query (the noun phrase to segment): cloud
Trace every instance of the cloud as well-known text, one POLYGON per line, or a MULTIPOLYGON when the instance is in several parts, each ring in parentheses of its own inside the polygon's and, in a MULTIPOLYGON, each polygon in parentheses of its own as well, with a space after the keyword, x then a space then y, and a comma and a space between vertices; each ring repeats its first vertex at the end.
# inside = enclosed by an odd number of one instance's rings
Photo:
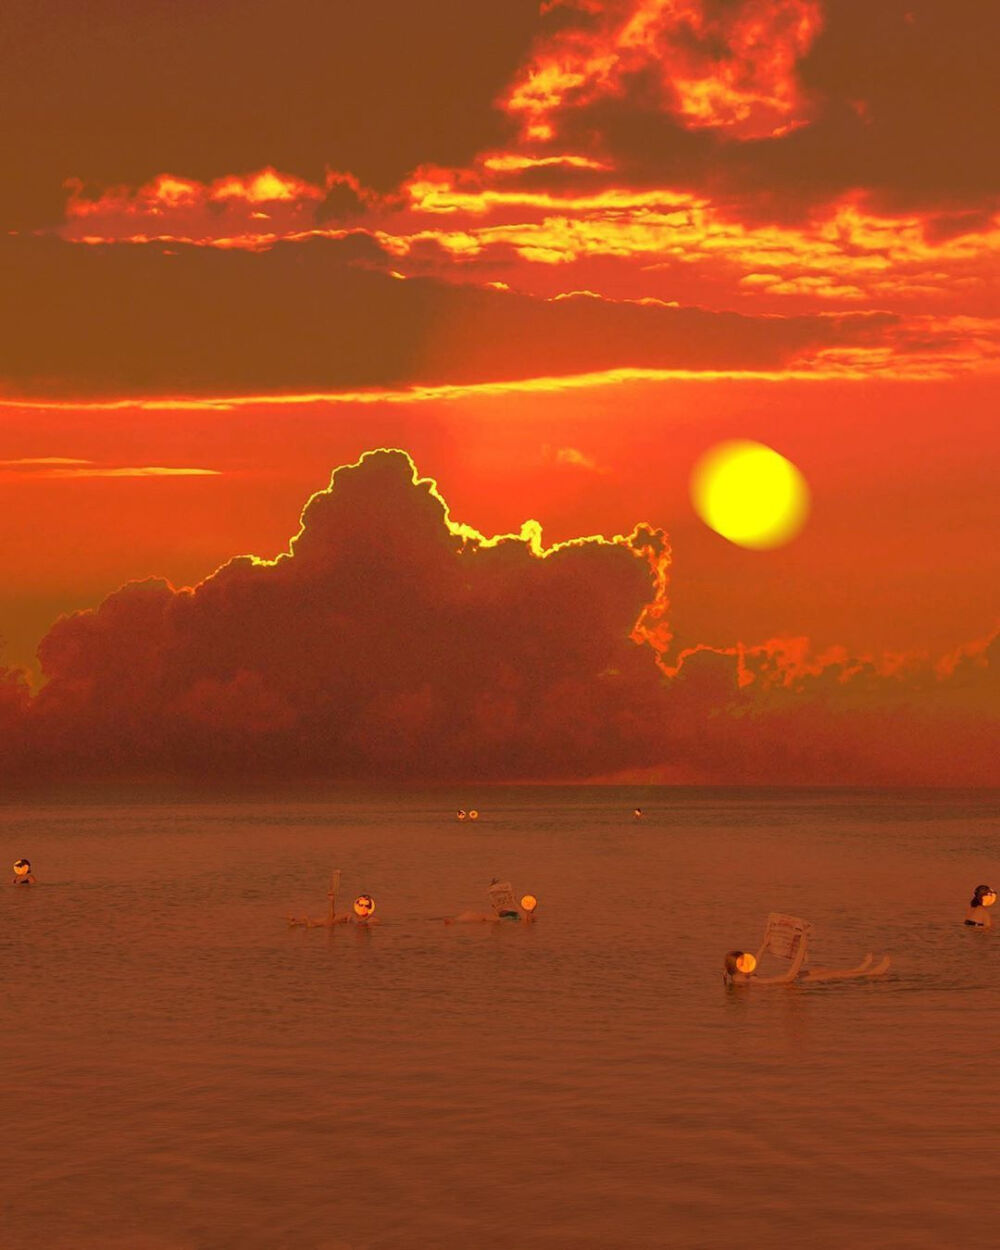
MULTIPOLYGON (((1000 32, 1000 11, 972 0, 943 5, 930 0, 840 0, 822 5, 820 27, 811 22, 809 45, 795 61, 795 89, 808 106, 791 108, 789 119, 809 123, 747 136, 723 124, 693 128, 676 108, 665 107, 661 91, 650 91, 650 71, 631 73, 612 90, 588 92, 559 115, 558 143, 562 148, 609 159, 632 186, 668 183, 726 200, 742 196, 742 214, 772 220, 808 217, 815 208, 859 187, 866 189, 874 204, 889 208, 968 208, 988 202, 1000 191, 996 163, 989 160, 998 109, 998 84, 987 52, 1000 32)), ((683 6, 678 12, 729 13, 734 21, 776 21, 789 7, 771 0, 740 0, 726 5, 706 1, 683 6)), ((724 73, 708 80, 708 102, 728 78, 724 73)), ((647 7, 646 0, 629 5, 636 13, 647 7)), ((581 12, 579 30, 589 30, 587 17, 581 12)), ((779 47, 778 65, 788 66, 779 47)), ((740 64, 730 56, 723 64, 740 64)))
POLYGON ((329 0, 254 0, 245 5, 123 5, 114 0, 44 0, 7 0, 0 11, 0 43, 18 52, 5 66, 0 229, 35 229, 60 220, 67 177, 105 186, 140 186, 168 170, 178 178, 210 182, 230 172, 263 170, 267 165, 321 186, 326 167, 354 170, 368 186, 393 187, 421 161, 466 162, 481 146, 497 142, 503 124, 492 103, 524 57, 537 20, 537 0, 458 6, 451 0, 422 0, 419 5, 330 4, 329 0))
POLYGON ((228 250, 267 251, 279 242, 330 243, 345 261, 405 278, 420 277, 553 299, 585 290, 609 298, 704 306, 767 314, 867 307, 913 315, 933 312, 984 316, 993 311, 991 279, 1000 253, 1000 217, 989 211, 898 211, 873 207, 865 190, 855 188, 811 209, 805 218, 776 221, 759 218, 754 196, 711 197, 670 186, 629 185, 621 171, 580 156, 529 157, 509 150, 482 154, 470 169, 422 167, 393 194, 378 195, 349 175, 327 174, 327 204, 316 214, 323 188, 300 185, 269 169, 240 180, 222 178, 212 185, 187 183, 181 196, 176 179, 164 177, 134 191, 113 187, 95 199, 71 198, 60 237, 83 244, 162 242, 168 252, 177 243, 228 250), (286 198, 263 204, 248 195, 259 184, 287 190, 286 198), (220 200, 218 190, 235 181, 247 194, 220 200))
POLYGON ((167 466, 121 466, 101 465, 91 460, 65 457, 29 457, 0 461, 0 478, 11 477, 23 480, 77 480, 91 478, 143 478, 193 476, 219 476, 220 470, 193 467, 167 466))
POLYGON ((245 771, 249 761, 270 775, 419 776, 534 772, 542 738, 563 721, 564 743, 547 742, 548 766, 558 771, 582 754, 594 766, 608 751, 622 763, 635 744, 614 743, 619 689, 649 667, 635 638, 661 635, 653 598, 666 587, 650 574, 668 559, 662 535, 641 527, 627 538, 580 540, 546 550, 534 522, 517 535, 489 539, 450 521, 444 501, 402 452, 379 452, 335 473, 328 490, 311 497, 289 552, 272 562, 239 556, 193 590, 176 590, 156 580, 126 585, 95 610, 59 620, 38 647, 45 682, 26 717, 25 767, 62 774, 245 771), (605 727, 588 743, 586 726, 605 727))
POLYGON ((0 318, 8 328, 0 344, 0 391, 13 398, 194 397, 498 382, 627 368, 734 371, 777 370, 823 349, 879 345, 898 320, 890 314, 769 317, 584 298, 550 301, 494 289, 461 287, 427 279, 401 281, 356 262, 367 253, 352 240, 283 244, 261 255, 196 248, 81 247, 51 239, 0 239, 0 261, 8 278, 0 287, 0 318))
POLYGON ((593 473, 603 474, 609 472, 599 464, 594 458, 572 446, 554 448, 546 444, 543 448, 543 458, 547 461, 554 464, 593 473))
POLYGON ((522 120, 525 139, 554 139, 564 113, 603 97, 621 98, 640 87, 652 106, 674 117, 688 129, 717 129, 740 139, 770 137, 804 123, 810 112, 795 70, 798 62, 809 49, 823 22, 819 0, 740 0, 736 3, 701 0, 610 0, 596 5, 588 0, 557 0, 544 7, 557 29, 539 39, 530 59, 503 100, 505 109, 522 120))
POLYGON ((139 779, 554 780, 616 774, 711 782, 969 784, 994 781, 998 636, 958 649, 936 665, 921 657, 855 658, 840 650, 813 657, 805 640, 775 640, 757 647, 694 647, 671 659, 668 602, 669 547, 664 533, 641 524, 628 536, 581 538, 546 549, 537 523, 526 522, 520 533, 489 537, 453 520, 432 481, 420 478, 406 453, 382 450, 334 472, 329 488, 310 498, 288 550, 273 561, 238 556, 194 588, 176 589, 157 579, 127 584, 93 609, 57 621, 38 647, 45 683, 32 699, 18 673, 0 675, 1 772, 10 780, 139 779))

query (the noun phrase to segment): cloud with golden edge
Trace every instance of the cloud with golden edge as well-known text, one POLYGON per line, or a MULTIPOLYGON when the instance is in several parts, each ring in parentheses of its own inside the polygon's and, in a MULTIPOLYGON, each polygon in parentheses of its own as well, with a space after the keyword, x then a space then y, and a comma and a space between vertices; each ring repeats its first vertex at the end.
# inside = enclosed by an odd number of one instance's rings
POLYGON ((221 476, 221 470, 196 467, 164 466, 111 466, 98 464, 92 460, 66 457, 30 457, 14 459, 0 460, 0 477, 16 477, 25 480, 80 480, 94 478, 161 478, 221 476))
POLYGON ((491 536, 453 519, 433 479, 421 477, 406 452, 379 449, 334 472, 328 487, 309 498, 288 549, 273 559, 236 556, 195 587, 178 589, 155 579, 123 585, 98 607, 59 619, 38 647, 44 683, 33 696, 22 673, 0 670, 0 721, 5 743, 0 769, 6 783, 192 778, 202 781, 386 779, 567 780, 626 774, 705 782, 983 784, 997 777, 989 725, 994 724, 1000 639, 995 635, 958 649, 936 664, 923 656, 856 657, 839 647, 814 656, 806 639, 775 639, 756 646, 690 646, 671 659, 668 608, 669 545, 662 531, 640 524, 627 536, 579 538, 546 546, 537 522, 527 521, 518 532, 491 536))
POLYGON ((741 0, 721 7, 704 0, 614 0, 596 6, 588 0, 562 0, 545 8, 563 19, 554 34, 541 37, 527 65, 503 99, 502 106, 521 121, 524 140, 549 141, 558 133, 561 114, 599 99, 624 95, 630 82, 643 74, 658 96, 658 105, 689 129, 716 128, 732 138, 744 140, 774 137, 806 123, 811 115, 809 102, 797 76, 797 64, 810 48, 822 25, 822 9, 817 0, 741 0))

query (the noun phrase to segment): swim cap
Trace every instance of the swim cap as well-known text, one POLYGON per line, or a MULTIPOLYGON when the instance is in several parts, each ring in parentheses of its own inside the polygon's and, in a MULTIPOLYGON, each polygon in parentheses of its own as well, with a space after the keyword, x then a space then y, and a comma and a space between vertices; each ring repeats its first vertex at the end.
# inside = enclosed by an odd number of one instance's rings
POLYGON ((13 867, 14 872, 21 877, 31 872, 31 865, 29 860, 21 858, 14 862, 13 867))
POLYGON ((364 894, 357 897, 354 902, 353 907, 356 914, 360 917, 368 917, 375 909, 375 903, 372 897, 364 894))

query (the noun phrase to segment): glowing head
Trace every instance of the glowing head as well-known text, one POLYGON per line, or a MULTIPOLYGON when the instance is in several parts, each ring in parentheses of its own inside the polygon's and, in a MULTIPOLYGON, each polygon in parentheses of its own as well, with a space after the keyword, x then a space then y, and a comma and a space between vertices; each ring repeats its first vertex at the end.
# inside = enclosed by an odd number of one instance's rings
POLYGON ((703 455, 692 471, 690 489, 695 511, 708 526, 735 544, 748 548, 767 549, 785 544, 797 535, 803 527, 809 511, 810 493, 804 477, 792 463, 768 446, 748 440, 732 440, 718 444, 703 455))
POLYGON ((373 897, 363 894, 354 899, 353 908, 356 915, 362 918, 366 918, 374 912, 375 908, 375 903, 373 897))
POLYGON ((30 861, 22 858, 14 862, 13 869, 16 875, 20 877, 24 877, 31 873, 31 866, 30 861))
POLYGON ((522 897, 520 904, 522 909, 526 912, 531 913, 537 908, 537 897, 527 894, 522 897))
POLYGON ((752 974, 756 968, 757 961, 753 955, 739 950, 727 952, 724 963, 725 975, 728 978, 737 974, 748 975, 752 974))

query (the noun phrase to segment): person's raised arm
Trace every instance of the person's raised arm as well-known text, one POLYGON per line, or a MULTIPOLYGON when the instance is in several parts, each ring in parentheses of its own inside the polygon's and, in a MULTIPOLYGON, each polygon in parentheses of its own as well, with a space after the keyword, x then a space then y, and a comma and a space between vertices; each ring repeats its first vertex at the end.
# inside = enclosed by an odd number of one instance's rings
POLYGON ((764 978, 760 977, 751 978, 758 984, 774 984, 792 982, 798 977, 806 958, 806 939, 803 933, 798 944, 797 950, 790 963, 788 971, 777 976, 764 978))

